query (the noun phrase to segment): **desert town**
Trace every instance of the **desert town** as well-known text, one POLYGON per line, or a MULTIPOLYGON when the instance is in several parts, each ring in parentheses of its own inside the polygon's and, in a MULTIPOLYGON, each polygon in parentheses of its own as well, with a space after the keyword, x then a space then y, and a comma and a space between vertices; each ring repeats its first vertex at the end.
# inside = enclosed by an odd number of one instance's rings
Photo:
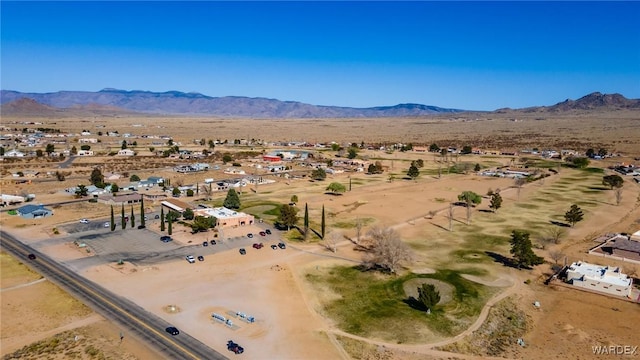
MULTIPOLYGON (((241 139, 237 135, 257 126, 258 120, 239 120, 227 139, 213 128, 187 134, 170 118, 81 118, 66 119, 2 117, 2 232, 10 233, 36 251, 134 303, 172 325, 168 336, 187 333, 221 354, 256 359, 299 359, 598 358, 602 352, 637 357, 639 312, 640 226, 638 154, 634 143, 607 147, 604 141, 578 144, 571 148, 542 144, 483 145, 470 139, 449 140, 423 131, 426 141, 409 143, 362 137, 341 138, 341 132, 325 133, 326 141, 241 139), (426 287, 437 293, 437 299, 426 307, 418 300, 426 287), (384 252, 382 244, 390 244, 396 257, 384 252), (513 249, 519 239, 525 244, 522 253, 513 249)), ((109 322, 24 266, 40 259, 16 258, 2 252, 2 358, 69 358, 95 352, 107 358, 151 359, 163 356, 114 322, 109 322)), ((521 126, 506 118, 498 127, 521 126)), ((277 139, 278 129, 264 139, 277 139)))

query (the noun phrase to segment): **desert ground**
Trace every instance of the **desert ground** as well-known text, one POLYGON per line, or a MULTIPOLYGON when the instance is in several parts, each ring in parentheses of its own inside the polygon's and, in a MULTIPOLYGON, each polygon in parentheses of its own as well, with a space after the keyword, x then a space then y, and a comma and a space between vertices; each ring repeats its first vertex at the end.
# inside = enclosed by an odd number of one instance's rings
MULTIPOLYGON (((551 251, 561 251, 569 261, 583 260, 602 264, 604 259, 586 254, 598 235, 611 232, 633 232, 640 229, 640 186, 626 179, 621 203, 617 206, 612 191, 597 189, 604 173, 565 168, 543 180, 527 184, 518 192, 512 179, 477 176, 474 172, 437 174, 440 159, 432 154, 362 150, 359 156, 382 162, 387 170, 381 175, 350 173, 331 175, 324 182, 277 178, 275 184, 261 185, 257 192, 246 190, 240 195, 246 211, 260 216, 269 224, 276 218, 268 211, 297 194, 300 204, 308 204, 312 227, 319 227, 322 205, 326 209, 328 233, 340 234, 336 253, 316 237, 303 242, 295 230, 275 233, 264 241, 267 246, 282 239, 288 244, 287 250, 249 249, 244 257, 233 247, 206 257, 206 261, 189 264, 181 258, 149 266, 111 263, 82 270, 86 277, 132 300, 226 355, 225 340, 233 339, 245 347, 244 359, 457 359, 493 357, 519 359, 596 359, 592 345, 639 345, 640 309, 637 304, 552 284, 543 285, 552 272, 551 251), (483 311, 464 320, 465 329, 450 337, 426 328, 402 341, 399 333, 379 331, 362 336, 344 331, 330 305, 341 296, 334 288, 307 279, 328 277, 336 268, 360 264, 363 254, 354 243, 356 219, 365 222, 364 232, 375 225, 394 228, 415 253, 415 259, 402 272, 427 273, 442 269, 466 272, 466 278, 487 290, 483 311), (546 258, 547 263, 530 270, 516 270, 490 259, 485 250, 509 256, 508 237, 512 229, 530 230, 537 254, 546 258), (483 195, 490 189, 501 189, 504 206, 495 213, 489 211, 487 198, 473 211, 469 225, 463 207, 454 207, 453 231, 449 231, 448 207, 462 191, 471 190, 483 195), (559 245, 543 241, 551 220, 562 221, 562 215, 573 202, 582 206, 586 219, 568 230, 559 245), (229 328, 211 319, 211 313, 230 315, 238 311, 255 316, 257 322, 250 324, 233 317, 236 327, 229 328), (495 334, 511 312, 521 314, 525 325, 504 337, 495 334), (403 180, 411 160, 423 159, 426 164, 417 180, 403 180), (331 181, 354 184, 351 190, 339 196, 326 194, 325 188, 331 181), (513 343, 513 336, 524 339, 525 347, 513 343)), ((407 142, 518 148, 554 146, 579 149, 604 147, 622 155, 590 164, 601 169, 620 162, 632 162, 640 153, 640 116, 624 112, 599 116, 575 114, 562 118, 506 114, 452 119, 336 120, 206 120, 193 127, 181 126, 172 118, 40 119, 47 126, 68 130, 107 124, 122 133, 137 131, 131 124, 142 124, 144 131, 170 134, 188 149, 194 138, 258 138, 270 141, 292 141, 407 142)), ((88 345, 101 350, 107 358, 153 359, 159 356, 127 334, 120 345, 119 329, 61 292, 3 254, 2 289, 1 355, 6 358, 39 342, 52 343, 55 333, 74 340, 77 334, 82 347, 68 349, 78 358, 89 358, 88 345), (53 293, 60 301, 36 301, 53 293)), ((226 176, 213 170, 203 174, 176 175, 170 164, 144 156, 147 145, 140 145, 140 159, 120 160, 109 157, 75 158, 70 168, 60 170, 54 162, 19 161, 3 165, 5 173, 28 169, 70 172, 64 181, 35 180, 30 184, 16 184, 5 175, 2 193, 35 193, 38 202, 50 203, 74 199, 60 190, 88 181, 90 170, 99 164, 110 171, 128 172, 144 178, 151 175, 165 176, 187 184, 226 176)), ((75 224, 81 217, 100 222, 110 215, 106 205, 83 202, 55 206, 53 217, 31 221, 1 213, 1 228, 62 262, 96 255, 66 240, 65 224, 75 224)), ((468 155, 457 159, 458 163, 481 164, 484 168, 521 164, 520 157, 468 155)), ((176 227, 175 242, 199 252, 210 234, 191 235, 188 230, 176 227)), ((606 265, 621 266, 626 272, 638 274, 640 265, 607 259, 606 265)), ((47 358, 46 350, 31 350, 31 358, 47 358)), ((238 153, 239 148, 219 146, 216 151, 238 153)), ((221 203, 225 193, 215 193, 210 204, 221 203)), ((104 140, 104 152, 119 146, 104 140)), ((260 171, 242 161, 249 174, 260 171)), ((144 230, 160 234, 157 223, 144 230)), ((150 211, 159 209, 159 203, 146 203, 150 211)), ((329 159, 333 152, 320 153, 329 159)))

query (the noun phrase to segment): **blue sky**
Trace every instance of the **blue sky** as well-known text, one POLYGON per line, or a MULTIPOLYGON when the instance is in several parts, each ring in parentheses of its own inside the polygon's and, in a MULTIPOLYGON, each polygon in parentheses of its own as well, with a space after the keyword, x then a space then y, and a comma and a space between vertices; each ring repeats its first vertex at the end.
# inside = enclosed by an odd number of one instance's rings
POLYGON ((592 92, 620 93, 629 98, 640 98, 640 2, 226 2, 2 2, 1 7, 1 44, 0 85, 2 89, 29 92, 52 92, 62 90, 98 91, 106 87, 131 90, 199 92, 211 96, 230 95, 273 98, 314 104, 362 107, 414 103, 475 110, 555 104, 568 98, 575 99, 592 92))

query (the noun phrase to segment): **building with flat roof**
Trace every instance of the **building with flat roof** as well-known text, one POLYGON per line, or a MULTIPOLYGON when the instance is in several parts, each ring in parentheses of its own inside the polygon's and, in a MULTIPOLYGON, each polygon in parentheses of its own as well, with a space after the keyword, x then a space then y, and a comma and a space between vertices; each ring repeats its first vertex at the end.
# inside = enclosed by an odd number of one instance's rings
POLYGON ((254 216, 223 207, 219 207, 217 208, 202 208, 194 210, 194 216, 216 217, 216 227, 226 228, 251 225, 255 222, 254 216))
POLYGON ((178 212, 181 214, 188 208, 189 208, 193 209, 194 207, 182 201, 177 199, 170 198, 161 202, 161 205, 170 209, 171 210, 178 212))
POLYGON ((583 262, 574 262, 567 268, 566 282, 578 287, 611 295, 625 297, 629 297, 632 289, 632 279, 621 272, 620 268, 591 264, 583 262))

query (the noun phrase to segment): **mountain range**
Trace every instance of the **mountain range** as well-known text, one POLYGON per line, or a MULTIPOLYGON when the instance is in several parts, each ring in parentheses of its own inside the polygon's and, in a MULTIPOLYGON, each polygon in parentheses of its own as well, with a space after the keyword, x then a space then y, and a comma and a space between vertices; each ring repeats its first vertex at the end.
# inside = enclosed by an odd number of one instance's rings
MULTIPOLYGON (((249 118, 367 118, 421 116, 463 112, 464 110, 417 104, 400 104, 393 106, 385 106, 361 108, 313 105, 294 101, 282 101, 274 99, 233 96, 212 97, 197 93, 187 93, 176 91, 161 92, 139 91, 128 91, 108 88, 97 92, 77 91, 62 91, 50 93, 25 93, 9 90, 0 90, 0 114, 5 115, 38 115, 139 113, 152 114, 230 117, 249 118)), ((566 100, 551 106, 540 106, 521 109, 500 109, 496 112, 516 111, 531 112, 563 112, 577 110, 605 110, 640 109, 640 99, 628 99, 619 94, 604 94, 595 92, 576 100, 566 100)))

